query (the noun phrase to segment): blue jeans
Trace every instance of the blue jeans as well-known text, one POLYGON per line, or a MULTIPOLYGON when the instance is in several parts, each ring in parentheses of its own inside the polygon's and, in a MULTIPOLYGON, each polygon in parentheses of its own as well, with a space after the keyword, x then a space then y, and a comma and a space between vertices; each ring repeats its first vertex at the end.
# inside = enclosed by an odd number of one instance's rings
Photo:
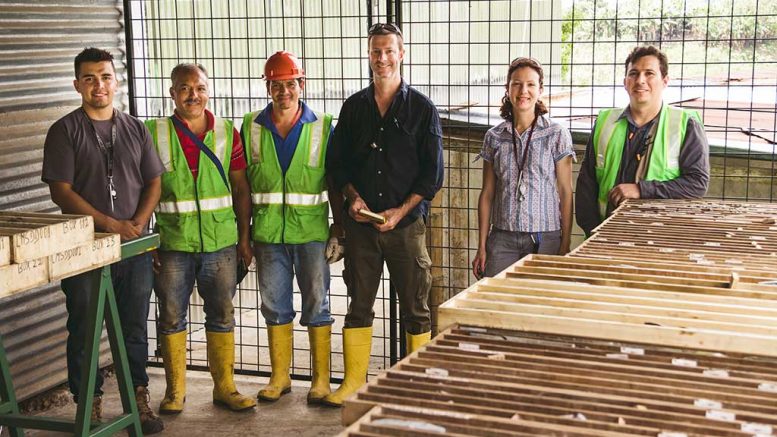
POLYGON ((236 277, 237 255, 236 246, 230 246, 215 252, 193 253, 174 251, 157 251, 161 266, 155 278, 155 291, 158 298, 160 309, 158 328, 161 334, 169 335, 186 330, 187 323, 187 312, 196 279, 198 292, 204 301, 205 325, 206 331, 221 332, 231 332, 234 328, 234 309, 232 301, 236 290, 236 277))
POLYGON ((301 325, 314 327, 330 325, 334 322, 331 316, 329 303, 330 271, 325 256, 326 242, 310 242, 302 244, 281 244, 255 243, 254 249, 257 262, 258 284, 262 301, 261 311, 267 325, 282 325, 292 322, 296 314, 293 307, 293 279, 295 274, 301 291, 302 307, 301 325))
MULTIPOLYGON (((151 254, 142 254, 111 265, 111 274, 129 365, 133 386, 148 386, 148 377, 146 370, 146 364, 148 356, 147 323, 153 275, 151 254)), ((87 335, 86 328, 88 323, 87 314, 92 290, 100 284, 102 268, 61 280, 61 287, 66 296, 66 306, 68 313, 67 327, 68 331, 67 350, 68 383, 71 392, 77 398, 81 380, 81 367, 87 335)), ((98 371, 95 387, 95 394, 102 394, 103 378, 98 371)))

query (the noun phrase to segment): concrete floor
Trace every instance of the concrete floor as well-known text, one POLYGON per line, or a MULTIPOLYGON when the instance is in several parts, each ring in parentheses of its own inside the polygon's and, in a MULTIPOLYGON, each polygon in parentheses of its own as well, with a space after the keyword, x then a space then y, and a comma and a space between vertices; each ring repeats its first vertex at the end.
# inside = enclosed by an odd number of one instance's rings
MULTIPOLYGON (((161 416, 165 424, 165 430, 158 436, 188 436, 192 437, 231 436, 297 436, 304 437, 336 435, 345 428, 340 424, 341 410, 320 406, 308 406, 305 401, 310 382, 293 382, 292 392, 273 404, 260 402, 256 410, 240 413, 234 413, 212 404, 212 383, 209 372, 189 371, 187 375, 187 399, 184 412, 176 416, 161 416)), ((105 418, 120 414, 121 408, 115 376, 111 376, 105 383, 103 405, 105 418)), ((156 412, 165 389, 164 371, 160 368, 148 368, 150 381, 149 388, 152 399, 152 407, 156 412)), ((254 396, 266 382, 266 378, 236 375, 235 380, 241 393, 254 396)), ((73 418, 75 414, 75 404, 70 402, 66 405, 49 410, 41 415, 69 418, 73 418)), ((66 434, 28 430, 26 436, 65 436, 66 434)))

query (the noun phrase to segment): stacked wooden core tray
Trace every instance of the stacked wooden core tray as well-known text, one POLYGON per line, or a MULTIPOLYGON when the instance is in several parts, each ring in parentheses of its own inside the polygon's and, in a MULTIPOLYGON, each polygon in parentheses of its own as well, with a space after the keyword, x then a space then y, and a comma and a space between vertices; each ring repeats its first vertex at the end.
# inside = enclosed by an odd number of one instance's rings
POLYGON ((494 278, 484 279, 439 307, 439 326, 461 323, 492 327, 572 335, 582 335, 596 338, 627 341, 641 340, 666 345, 777 356, 777 286, 768 284, 777 278, 777 273, 738 271, 709 272, 707 266, 684 265, 667 265, 619 260, 602 260, 570 257, 529 255, 494 278))
POLYGON ((34 213, 0 212, 0 298, 57 280, 80 273, 120 260, 121 256, 120 238, 118 234, 107 234, 95 233, 92 216, 34 213))
POLYGON ((777 204, 703 200, 691 201, 667 200, 627 201, 595 231, 594 235, 573 251, 572 256, 650 260, 666 263, 695 264, 724 268, 777 271, 777 204))
POLYGON ((342 434, 353 436, 396 435, 547 436, 620 436, 635 435, 668 437, 701 436, 770 436, 777 427, 777 359, 732 353, 725 354, 632 342, 624 343, 578 337, 463 326, 454 326, 362 388, 346 402, 343 414, 344 423, 352 425, 342 434), (374 406, 380 407, 362 418, 374 406))
POLYGON ((666 437, 705 436, 772 436, 777 430, 777 205, 718 201, 649 201, 627 201, 568 257, 529 255, 493 278, 483 279, 439 307, 439 326, 452 328, 369 384, 345 403, 344 422, 351 425, 346 435, 528 435, 601 436, 644 435, 666 437), (378 407, 359 420, 373 405, 378 407))

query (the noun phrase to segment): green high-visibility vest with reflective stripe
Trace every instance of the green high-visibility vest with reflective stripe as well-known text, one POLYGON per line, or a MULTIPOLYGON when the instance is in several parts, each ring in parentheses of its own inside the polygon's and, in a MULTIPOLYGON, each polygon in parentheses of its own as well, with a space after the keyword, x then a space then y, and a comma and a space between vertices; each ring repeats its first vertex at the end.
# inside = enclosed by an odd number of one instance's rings
MULTIPOLYGON (((162 184, 160 201, 155 211, 161 249, 188 252, 213 252, 237 243, 238 237, 236 218, 232 204, 231 187, 226 186, 216 166, 207 156, 200 152, 197 179, 193 178, 172 121, 167 118, 149 120, 145 122, 151 133, 155 147, 165 167, 165 172, 161 177, 162 184)), ((204 142, 220 161, 224 169, 228 173, 231 158, 234 128, 231 121, 215 118, 214 129, 206 133, 204 142)))
POLYGON ((277 155, 272 132, 254 121, 262 111, 245 114, 242 131, 247 150, 246 154, 248 165, 247 171, 252 193, 252 208, 253 214, 252 237, 254 242, 300 244, 315 241, 326 241, 328 237, 328 199, 325 176, 325 156, 332 123, 332 114, 316 113, 316 121, 304 124, 290 165, 284 177, 277 155))
MULTIPOLYGON (((595 124, 592 141, 596 158, 596 178, 599 186, 598 201, 600 218, 605 219, 608 204, 607 195, 614 186, 619 172, 628 131, 628 122, 625 117, 619 120, 624 108, 613 108, 600 111, 595 124)), ((675 179, 680 176, 679 156, 684 141, 689 117, 694 117, 701 123, 701 119, 697 111, 678 108, 664 104, 660 112, 654 141, 644 181, 666 181, 675 179)))

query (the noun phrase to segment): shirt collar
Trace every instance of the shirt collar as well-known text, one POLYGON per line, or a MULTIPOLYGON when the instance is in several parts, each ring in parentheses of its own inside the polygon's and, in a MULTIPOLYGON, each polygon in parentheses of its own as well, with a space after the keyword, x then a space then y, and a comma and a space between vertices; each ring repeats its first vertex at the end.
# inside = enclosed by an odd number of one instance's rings
MULTIPOLYGON (((397 93, 394 97, 394 100, 396 100, 397 96, 401 96, 402 100, 406 100, 407 95, 409 91, 409 86, 403 77, 401 80, 400 87, 397 93)), ((362 97, 367 99, 371 102, 375 104, 374 89, 374 82, 370 82, 369 86, 365 89, 365 93, 362 97)), ((393 106, 393 99, 392 104, 393 106)))
MULTIPOLYGON (((204 110, 206 117, 206 132, 213 130, 215 125, 215 118, 214 114, 207 109, 204 110)), ((182 118, 178 116, 177 112, 174 112, 174 116, 180 121, 189 129, 191 130, 191 128, 187 121, 182 118)))
MULTIPOLYGON (((275 126, 272 120, 272 101, 259 114, 254 121, 262 126, 275 131, 275 126)), ((317 117, 314 111, 307 106, 301 99, 300 104, 302 113, 298 122, 305 123, 311 123, 317 121, 317 117)))
MULTIPOLYGON (((511 122, 505 120, 495 127, 502 133, 510 134, 512 131, 512 126, 511 122)), ((542 115, 538 117, 537 124, 537 128, 546 128, 549 126, 550 122, 547 115, 542 115)))
MULTIPOLYGON (((625 118, 629 124, 636 127, 636 123, 634 122, 629 105, 629 106, 625 107, 624 109, 618 118, 618 121, 625 118)), ((644 125, 645 126, 651 125, 654 120, 658 119, 662 110, 663 110, 664 105, 663 102, 661 108, 657 116, 652 120, 644 125)))

